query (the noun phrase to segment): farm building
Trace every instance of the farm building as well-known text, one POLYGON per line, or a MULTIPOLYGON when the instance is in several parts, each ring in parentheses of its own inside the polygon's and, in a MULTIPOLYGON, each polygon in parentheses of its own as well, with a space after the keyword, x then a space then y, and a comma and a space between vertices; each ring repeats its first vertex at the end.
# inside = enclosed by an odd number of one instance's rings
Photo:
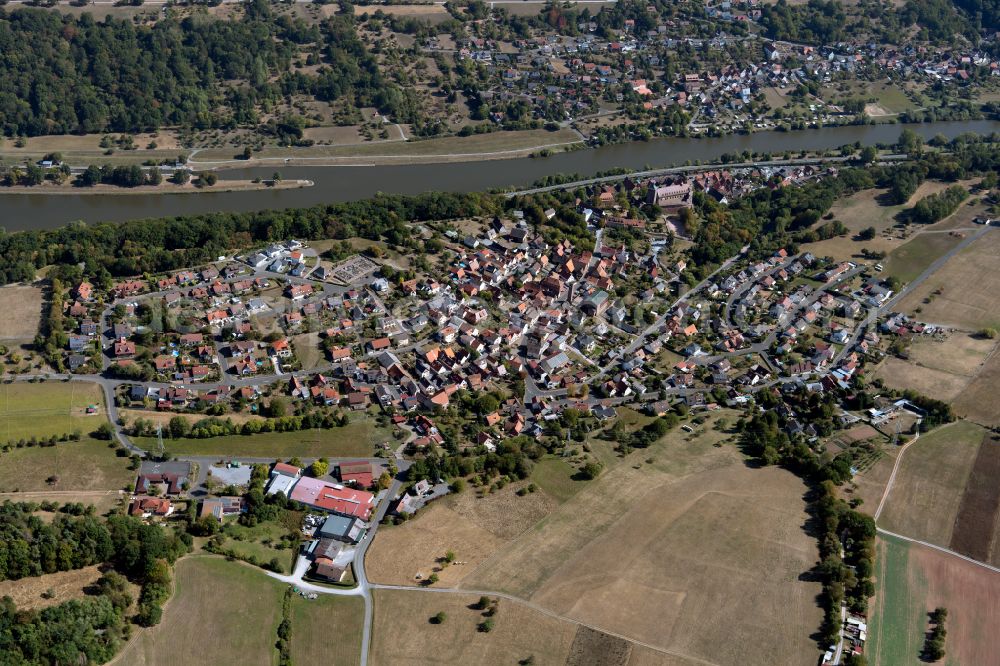
POLYGON ((368 521, 374 504, 374 495, 368 492, 349 488, 339 484, 334 484, 311 478, 300 478, 293 486, 289 498, 315 508, 368 521))

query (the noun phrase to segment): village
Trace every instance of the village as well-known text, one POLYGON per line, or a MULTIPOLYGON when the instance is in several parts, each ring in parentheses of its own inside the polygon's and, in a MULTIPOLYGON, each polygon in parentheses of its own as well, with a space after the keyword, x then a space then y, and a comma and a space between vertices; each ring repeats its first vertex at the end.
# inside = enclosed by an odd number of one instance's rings
POLYGON ((908 44, 898 46, 847 41, 816 46, 769 39, 756 29, 762 12, 757 2, 710 3, 706 8, 708 18, 723 27, 714 37, 692 37, 694 17, 658 18, 647 26, 638 25, 636 19, 625 19, 622 29, 610 28, 607 21, 585 20, 576 25, 578 37, 551 32, 520 38, 469 37, 458 41, 446 35, 429 37, 423 47, 433 53, 446 52, 480 70, 479 98, 494 124, 512 128, 528 117, 549 122, 572 122, 595 143, 608 139, 616 122, 640 121, 639 127, 654 134, 711 134, 847 124, 900 115, 921 106, 913 103, 913 89, 939 85, 954 90, 1000 77, 1000 62, 979 48, 955 49, 908 44), (724 67, 700 60, 699 53, 723 53, 724 67), (725 25, 741 26, 728 35, 725 25), (615 122, 606 117, 622 114, 615 122))

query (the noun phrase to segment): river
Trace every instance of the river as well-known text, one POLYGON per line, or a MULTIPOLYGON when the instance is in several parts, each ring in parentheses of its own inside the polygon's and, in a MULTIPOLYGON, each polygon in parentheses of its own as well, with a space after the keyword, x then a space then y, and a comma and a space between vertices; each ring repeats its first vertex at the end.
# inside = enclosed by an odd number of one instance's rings
MULTIPOLYGON (((526 185, 554 173, 578 173, 585 177, 617 167, 639 169, 683 164, 686 160, 711 162, 726 153, 799 151, 829 149, 856 142, 867 144, 895 142, 904 125, 890 125, 847 126, 789 132, 760 132, 749 135, 733 135, 717 138, 666 138, 563 153, 544 158, 397 166, 370 166, 292 167, 279 169, 285 179, 312 179, 316 186, 300 189, 185 194, 91 195, 0 194, 0 226, 9 231, 57 227, 72 221, 100 222, 224 211, 244 211, 308 206, 316 204, 367 198, 378 192, 412 194, 430 191, 475 191, 526 185)), ((1000 121, 951 121, 907 126, 926 138, 941 134, 950 138, 966 132, 985 134, 1000 131, 1000 121)), ((275 167, 221 171, 220 179, 270 178, 275 167)))

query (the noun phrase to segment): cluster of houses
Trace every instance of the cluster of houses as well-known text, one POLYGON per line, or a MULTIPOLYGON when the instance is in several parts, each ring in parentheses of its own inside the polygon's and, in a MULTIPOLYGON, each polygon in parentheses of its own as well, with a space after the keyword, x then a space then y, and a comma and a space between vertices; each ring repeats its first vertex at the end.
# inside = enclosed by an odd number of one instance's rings
MULTIPOLYGON (((839 43, 815 46, 751 37, 760 43, 758 60, 747 59, 713 68, 696 68, 671 75, 668 66, 678 51, 695 54, 709 48, 731 54, 748 52, 744 38, 720 34, 710 38, 690 38, 686 17, 663 18, 646 29, 638 29, 633 19, 626 20, 620 30, 599 37, 596 21, 580 22, 578 36, 543 34, 507 42, 475 36, 475 29, 454 45, 456 57, 482 65, 490 74, 489 85, 480 94, 493 108, 503 109, 505 103, 518 101, 530 104, 536 118, 559 121, 599 111, 601 100, 614 99, 623 110, 653 111, 678 106, 697 120, 694 130, 707 126, 735 129, 749 122, 760 128, 774 125, 764 93, 766 88, 793 89, 802 84, 848 79, 872 80, 868 77, 962 85, 974 78, 978 70, 1000 76, 1000 60, 985 51, 972 48, 960 50, 908 44, 898 47, 874 43, 839 43)), ((708 17, 723 21, 755 23, 762 15, 757 0, 710 0, 705 7, 708 17)), ((829 123, 854 113, 819 101, 812 105, 813 119, 829 123)), ((509 121, 502 110, 493 112, 490 119, 499 124, 509 121)), ((443 48, 439 37, 429 37, 426 46, 435 50, 443 48)))

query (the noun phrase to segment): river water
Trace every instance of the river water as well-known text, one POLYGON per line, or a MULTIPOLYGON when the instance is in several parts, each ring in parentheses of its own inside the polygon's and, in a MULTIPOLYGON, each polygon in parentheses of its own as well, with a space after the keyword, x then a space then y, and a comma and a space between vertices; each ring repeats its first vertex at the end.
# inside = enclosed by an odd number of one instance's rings
MULTIPOLYGON (((412 194, 435 190, 463 192, 527 185, 549 174, 578 173, 585 177, 617 167, 640 169, 665 167, 691 161, 711 162, 726 153, 773 152, 829 149, 856 142, 867 144, 895 142, 903 128, 902 124, 834 127, 792 132, 760 132, 749 135, 733 135, 717 138, 667 138, 557 154, 546 158, 398 166, 376 166, 288 167, 279 169, 284 179, 309 179, 316 183, 311 188, 189 194, 89 195, 0 194, 0 226, 9 231, 57 227, 75 220, 95 222, 204 213, 216 211, 243 211, 297 207, 367 198, 378 192, 412 194)), ((1000 121, 953 121, 908 126, 926 138, 941 134, 949 138, 968 132, 983 134, 1000 131, 1000 121)), ((220 179, 269 178, 276 168, 271 167, 220 171, 220 179)))

